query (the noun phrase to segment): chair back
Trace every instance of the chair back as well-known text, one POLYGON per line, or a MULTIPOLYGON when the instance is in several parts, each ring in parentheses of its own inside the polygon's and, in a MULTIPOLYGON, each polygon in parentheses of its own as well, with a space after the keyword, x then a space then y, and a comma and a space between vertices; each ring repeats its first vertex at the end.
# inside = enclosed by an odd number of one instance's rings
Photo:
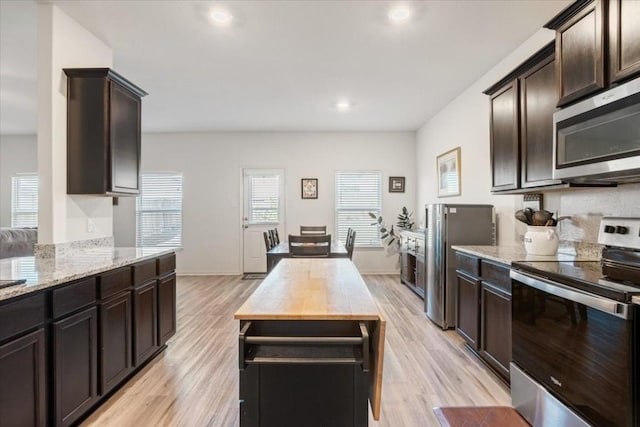
POLYGON ((354 230, 350 229, 349 230, 345 247, 347 251, 349 259, 352 259, 353 251, 354 249, 356 232, 354 230))
POLYGON ((326 225, 324 226, 300 226, 300 234, 301 236, 308 235, 312 235, 316 236, 321 235, 326 235, 326 225))
POLYGON ((273 246, 271 238, 268 232, 269 231, 264 231, 263 234, 264 239, 265 243, 266 250, 268 251, 273 248, 273 246))
POLYGON ((280 241, 278 233, 277 228, 275 228, 272 230, 273 234, 273 240, 277 246, 280 242, 280 241))
POLYGON ((304 236, 288 235, 289 252, 292 257, 328 257, 331 250, 331 235, 318 236, 310 235, 304 236))

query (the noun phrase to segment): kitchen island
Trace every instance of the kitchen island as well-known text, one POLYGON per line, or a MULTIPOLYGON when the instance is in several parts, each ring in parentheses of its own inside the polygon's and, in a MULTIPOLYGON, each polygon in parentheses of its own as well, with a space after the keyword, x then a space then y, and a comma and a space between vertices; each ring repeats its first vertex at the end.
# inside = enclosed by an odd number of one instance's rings
POLYGON ((345 425, 364 426, 368 424, 367 401, 370 401, 374 419, 379 419, 380 411, 385 329, 385 321, 354 264, 349 259, 283 259, 235 314, 235 318, 240 320, 239 351, 240 385, 240 417, 242 426, 299 425, 345 425))
POLYGON ((26 283, 0 288, 0 426, 28 425, 41 426, 65 426, 75 424, 87 415, 166 347, 166 342, 176 332, 176 307, 175 248, 124 248, 105 247, 84 250, 72 256, 55 258, 17 257, 0 260, 0 280, 23 279, 26 283))

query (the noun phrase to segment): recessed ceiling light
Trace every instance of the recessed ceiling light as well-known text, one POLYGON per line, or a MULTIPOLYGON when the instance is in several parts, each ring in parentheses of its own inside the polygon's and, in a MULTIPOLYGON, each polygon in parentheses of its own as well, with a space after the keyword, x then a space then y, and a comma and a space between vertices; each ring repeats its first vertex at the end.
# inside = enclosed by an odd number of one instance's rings
POLYGON ((405 22, 410 18, 411 14, 411 10, 404 6, 398 6, 391 9, 388 14, 389 19, 393 22, 405 22))
POLYGON ((230 13, 224 10, 219 9, 215 9, 210 12, 210 17, 215 23, 222 24, 228 24, 232 21, 233 17, 230 13))
POLYGON ((341 112, 345 112, 351 109, 352 105, 348 100, 339 100, 335 105, 336 109, 341 112))

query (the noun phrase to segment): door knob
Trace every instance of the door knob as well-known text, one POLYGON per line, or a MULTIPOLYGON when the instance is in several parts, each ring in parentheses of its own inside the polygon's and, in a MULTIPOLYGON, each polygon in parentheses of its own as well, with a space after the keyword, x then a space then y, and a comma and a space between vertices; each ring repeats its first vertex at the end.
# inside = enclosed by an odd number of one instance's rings
POLYGON ((243 225, 243 228, 246 229, 250 226, 247 225, 243 225))

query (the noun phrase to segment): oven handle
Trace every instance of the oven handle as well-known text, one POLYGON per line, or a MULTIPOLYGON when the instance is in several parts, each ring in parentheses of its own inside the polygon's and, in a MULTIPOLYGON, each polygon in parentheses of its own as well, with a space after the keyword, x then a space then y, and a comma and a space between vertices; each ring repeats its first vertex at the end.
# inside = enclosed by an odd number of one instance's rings
POLYGON ((584 292, 573 288, 569 288, 561 284, 538 277, 534 277, 529 275, 512 269, 509 274, 512 279, 539 290, 574 302, 588 306, 600 311, 625 319, 631 319, 632 315, 631 304, 625 304, 603 297, 584 292))

